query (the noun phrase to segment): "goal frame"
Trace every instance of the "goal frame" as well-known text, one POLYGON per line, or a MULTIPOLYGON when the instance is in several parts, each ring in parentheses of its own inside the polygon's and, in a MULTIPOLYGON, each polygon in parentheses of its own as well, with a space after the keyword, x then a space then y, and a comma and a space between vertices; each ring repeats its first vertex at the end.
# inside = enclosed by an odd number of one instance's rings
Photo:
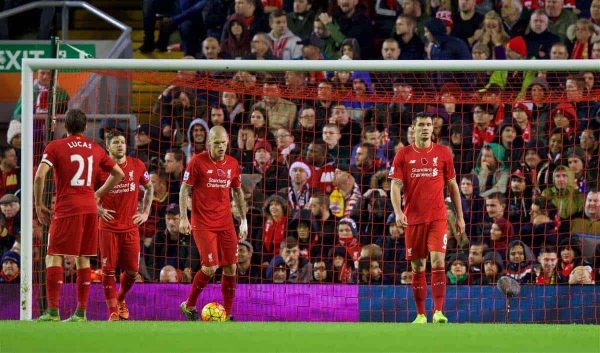
POLYGON ((311 61, 297 60, 223 60, 139 59, 41 59, 25 58, 22 62, 21 80, 22 88, 21 96, 23 105, 22 118, 21 203, 21 247, 20 320, 32 320, 33 294, 33 238, 32 234, 33 200, 33 77, 34 71, 42 68, 57 70, 79 69, 84 70, 145 70, 168 71, 180 70, 193 71, 359 71, 414 72, 439 71, 444 72, 505 70, 510 71, 538 70, 543 71, 589 71, 600 72, 600 59, 580 60, 503 60, 499 61, 459 60, 438 61, 420 60, 395 61, 379 60, 336 60, 332 61, 324 60, 311 61))

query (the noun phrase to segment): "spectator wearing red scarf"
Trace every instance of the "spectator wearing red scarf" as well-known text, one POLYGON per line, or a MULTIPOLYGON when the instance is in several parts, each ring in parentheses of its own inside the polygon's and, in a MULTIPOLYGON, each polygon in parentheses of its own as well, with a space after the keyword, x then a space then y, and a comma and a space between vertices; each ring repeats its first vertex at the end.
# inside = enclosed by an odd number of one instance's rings
POLYGON ((263 226, 261 239, 262 241, 262 262, 266 267, 271 260, 271 259, 280 252, 280 244, 285 238, 287 232, 288 212, 287 203, 285 199, 278 195, 272 195, 264 202, 263 212, 265 219, 264 225, 263 226))

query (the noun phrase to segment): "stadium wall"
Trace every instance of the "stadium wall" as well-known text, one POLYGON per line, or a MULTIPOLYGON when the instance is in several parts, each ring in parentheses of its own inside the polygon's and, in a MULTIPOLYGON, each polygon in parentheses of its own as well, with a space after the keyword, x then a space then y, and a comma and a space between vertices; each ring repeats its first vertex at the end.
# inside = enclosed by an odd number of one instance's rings
MULTIPOLYGON (((300 285, 266 285, 238 285, 236 294, 235 317, 237 321, 317 321, 340 322, 406 322, 413 319, 415 310, 412 300, 412 290, 409 286, 300 285)), ((509 323, 600 323, 600 289, 596 286, 522 286, 520 297, 510 299, 509 323)), ((497 323, 505 321, 505 297, 493 286, 448 286, 445 313, 452 322, 482 322, 497 323)), ((186 295, 190 285, 162 284, 145 284, 134 286, 128 298, 128 305, 135 320, 184 320, 177 307, 186 295)), ((4 284, 0 293, 0 320, 19 320, 18 285, 4 284)), ((93 320, 106 320, 106 307, 100 284, 95 284, 91 291, 87 317, 93 320)), ((76 285, 67 283, 63 288, 61 313, 64 318, 71 314, 66 308, 74 309, 76 305, 76 285)), ((209 302, 222 300, 220 285, 209 285, 200 298, 199 307, 209 302)), ((34 303, 34 318, 38 314, 34 303)), ((432 304, 428 299, 427 306, 431 308, 432 304)), ((34 290, 34 298, 38 297, 34 290)))

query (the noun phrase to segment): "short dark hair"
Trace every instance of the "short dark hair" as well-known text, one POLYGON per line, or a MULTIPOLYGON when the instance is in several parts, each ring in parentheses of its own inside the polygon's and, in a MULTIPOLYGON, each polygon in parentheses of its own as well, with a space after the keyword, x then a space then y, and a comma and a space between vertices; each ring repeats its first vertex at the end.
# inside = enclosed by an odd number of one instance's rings
POLYGON ((358 268, 358 272, 360 273, 363 271, 370 271, 371 262, 373 261, 377 261, 377 260, 369 258, 361 258, 359 261, 358 268))
POLYGON ((430 114, 426 112, 419 112, 421 113, 414 114, 412 118, 412 125, 415 125, 418 119, 429 118, 433 120, 432 114, 430 114))
POLYGON ((369 124, 365 126, 363 130, 363 135, 364 137, 366 133, 370 133, 379 132, 377 125, 373 124, 369 124))
POLYGON ((66 113, 65 122, 65 128, 69 134, 75 134, 82 133, 85 131, 87 123, 87 118, 84 112, 79 109, 71 109, 66 113))
POLYGON ((173 154, 176 161, 178 162, 183 161, 183 151, 180 149, 173 148, 168 150, 167 150, 165 154, 167 153, 171 153, 173 154))
POLYGON ((538 254, 541 255, 545 253, 554 253, 558 254, 558 251, 556 247, 555 246, 547 245, 543 245, 540 249, 538 254))
POLYGON ((556 213, 556 208, 553 203, 552 205, 552 200, 548 198, 541 196, 537 196, 532 199, 532 205, 535 205, 539 207, 539 212, 542 214, 549 216, 552 214, 556 213))
POLYGON ((294 238, 296 237, 289 236, 287 237, 286 237, 282 243, 283 243, 285 248, 290 249, 291 249, 299 245, 298 239, 294 238))
POLYGON ((269 23, 270 23, 276 18, 282 17, 283 16, 287 16, 287 14, 284 10, 280 9, 275 9, 269 16, 269 23))
POLYGON ((11 145, 1 145, 0 148, 0 154, 1 158, 5 158, 6 157, 6 153, 11 150, 15 150, 15 148, 11 145))
POLYGON ((375 159, 376 148, 375 147, 373 144, 366 142, 362 142, 357 146, 366 150, 368 155, 371 160, 375 159))
POLYGON ((330 202, 329 197, 324 193, 320 191, 314 191, 311 195, 310 197, 313 198, 318 199, 322 207, 324 205, 328 208, 329 208, 330 202))
POLYGON ((492 199, 497 199, 501 205, 506 205, 506 199, 504 195, 504 194, 498 192, 490 194, 486 198, 485 196, 485 200, 492 199))
POLYGON ((151 174, 155 174, 158 176, 159 182, 160 183, 165 183, 166 186, 168 184, 169 176, 168 174, 163 171, 159 169, 156 169, 148 173, 151 174))

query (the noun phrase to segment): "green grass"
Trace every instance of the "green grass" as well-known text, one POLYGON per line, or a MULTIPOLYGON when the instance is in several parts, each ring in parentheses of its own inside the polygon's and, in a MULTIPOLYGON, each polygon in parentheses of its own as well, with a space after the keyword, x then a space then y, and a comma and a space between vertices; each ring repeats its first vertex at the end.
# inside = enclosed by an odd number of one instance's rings
POLYGON ((0 353, 27 352, 141 352, 145 353, 164 352, 373 352, 386 352, 489 352, 537 352, 600 353, 600 326, 586 325, 529 325, 473 324, 424 325, 360 323, 337 324, 331 323, 246 323, 238 322, 218 323, 158 322, 128 322, 46 323, 7 321, 0 321, 0 353))

